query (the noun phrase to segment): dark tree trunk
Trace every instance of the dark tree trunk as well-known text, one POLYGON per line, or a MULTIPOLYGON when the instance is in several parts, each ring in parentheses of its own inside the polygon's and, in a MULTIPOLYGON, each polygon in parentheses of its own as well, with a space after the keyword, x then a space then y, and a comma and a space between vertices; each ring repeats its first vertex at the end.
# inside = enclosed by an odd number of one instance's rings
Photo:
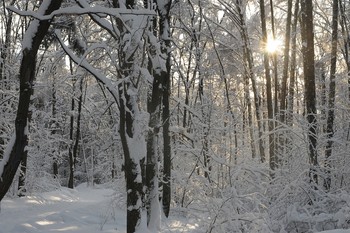
MULTIPOLYGON (((78 106, 76 130, 73 147, 71 150, 69 161, 70 163, 70 172, 68 184, 68 188, 74 189, 74 172, 76 164, 78 153, 80 138, 81 113, 82 109, 83 95, 83 77, 80 77, 79 90, 78 106)), ((74 110, 74 99, 72 99, 72 110, 74 110)), ((73 126, 72 122, 70 126, 73 126)))
POLYGON ((119 131, 121 139, 124 156, 124 168, 126 181, 127 199, 127 233, 133 233, 137 230, 141 223, 142 203, 144 194, 143 191, 143 184, 142 179, 141 168, 143 165, 144 161, 139 161, 135 160, 134 155, 130 150, 130 139, 133 139, 135 135, 133 127, 135 123, 134 121, 135 115, 134 103, 132 103, 131 96, 127 92, 128 88, 130 88, 131 83, 124 82, 120 87, 120 97, 119 101, 120 105, 120 124, 119 131))
MULTIPOLYGON (((135 77, 133 72, 135 59, 134 55, 137 49, 135 39, 124 26, 124 24, 118 24, 118 28, 121 33, 121 38, 129 37, 131 41, 130 45, 127 45, 129 41, 123 41, 119 49, 119 61, 121 78, 125 80, 118 86, 119 96, 120 124, 119 129, 124 156, 124 169, 126 181, 127 199, 127 233, 133 233, 139 229, 141 224, 142 212, 144 201, 144 196, 143 186, 145 155, 137 153, 143 153, 143 151, 135 150, 131 147, 135 146, 139 147, 140 143, 144 143, 141 133, 136 130, 138 130, 137 121, 139 113, 136 97, 133 93, 137 92, 137 87, 134 82, 135 77), (131 145, 132 141, 137 145, 131 145)), ((126 0, 125 8, 129 9, 133 9, 135 5, 134 0, 126 0)), ((132 18, 130 22, 126 21, 125 24, 132 24, 132 18)), ((115 6, 119 4, 114 1, 115 6)))
POLYGON ((204 176, 211 184, 211 179, 210 174, 212 169, 211 164, 211 159, 209 153, 209 140, 208 138, 210 130, 210 115, 211 113, 210 106, 207 108, 204 107, 207 106, 211 103, 207 103, 204 94, 204 89, 203 78, 200 74, 200 71, 199 73, 199 77, 201 77, 199 83, 199 96, 201 103, 202 122, 203 126, 202 131, 203 131, 202 146, 201 153, 203 157, 204 176))
MULTIPOLYGON (((25 148, 28 142, 27 132, 26 131, 28 118, 30 99, 33 92, 33 83, 35 76, 35 63, 38 49, 43 39, 46 34, 51 23, 51 21, 41 21, 35 26, 36 20, 29 26, 29 30, 36 29, 34 35, 26 34, 27 40, 31 40, 32 43, 23 48, 23 55, 19 72, 20 84, 20 89, 18 107, 15 123, 15 141, 11 149, 8 161, 2 161, 6 163, 0 180, 0 202, 7 192, 11 184, 20 162, 26 155, 25 148)), ((49 14, 60 7, 62 0, 52 0, 45 10, 45 15, 49 14)))
MULTIPOLYGON (((75 109, 75 104, 74 95, 71 100, 71 108, 70 125, 70 129, 69 138, 70 142, 69 149, 69 175, 67 187, 69 188, 73 188, 74 172, 74 165, 73 148, 73 144, 74 126, 74 115, 73 113, 75 109)), ((75 81, 73 81, 73 94, 75 91, 75 81)), ((72 67, 72 64, 70 64, 71 66, 72 67)), ((72 70, 72 68, 70 69, 72 70)))
POLYGON ((318 166, 317 143, 317 131, 316 108, 316 99, 315 76, 314 46, 313 19, 313 5, 312 1, 308 0, 301 0, 301 14, 302 18, 301 23, 302 46, 303 62, 304 72, 305 94, 306 109, 306 113, 308 124, 308 129, 307 133, 308 137, 308 143, 310 166, 310 179, 311 183, 318 184, 318 179, 317 170, 318 166))
POLYGON ((170 44, 169 42, 168 51, 167 64, 166 64, 168 72, 167 76, 162 79, 163 97, 162 102, 163 105, 162 110, 163 134, 163 157, 164 155, 163 162, 163 187, 162 200, 163 210, 166 217, 169 217, 171 198, 171 166, 172 162, 171 157, 172 157, 171 148, 171 141, 169 132, 170 124, 170 102, 169 100, 171 91, 170 88, 170 44))
POLYGON ((332 43, 331 58, 330 79, 329 90, 328 109, 327 126, 326 124, 327 141, 325 155, 326 159, 325 164, 327 171, 326 170, 327 175, 324 184, 324 186, 328 192, 331 184, 330 169, 331 165, 330 164, 330 157, 332 153, 333 140, 334 132, 334 121, 335 115, 334 111, 335 105, 335 95, 336 89, 335 91, 336 85, 335 81, 337 53, 338 33, 338 17, 339 11, 338 4, 338 0, 333 0, 333 6, 332 29, 332 43))
MULTIPOLYGON (((151 67, 151 72, 153 75, 153 81, 151 93, 149 93, 147 104, 147 109, 150 116, 149 123, 149 127, 147 141, 146 173, 146 180, 145 180, 147 191, 146 201, 147 215, 147 221, 148 225, 154 222, 154 218, 157 218, 156 213, 151 212, 158 208, 159 208, 159 202, 158 179, 158 162, 159 158, 158 153, 158 141, 160 126, 160 120, 161 90, 160 88, 162 75, 152 70, 153 67, 151 67)), ((151 51, 150 54, 155 54, 157 51, 151 51)))
MULTIPOLYGON (((269 63, 269 57, 267 53, 268 52, 264 52, 264 63, 265 73, 266 83, 267 105, 268 117, 269 139, 269 148, 270 162, 269 160, 270 168, 273 172, 274 171, 276 167, 277 163, 275 156, 275 150, 274 129, 274 124, 273 120, 274 116, 273 110, 272 89, 270 70, 269 63)), ((260 3, 260 7, 261 25, 262 29, 263 43, 267 43, 266 15, 265 17, 265 5, 264 0, 260 0, 259 5, 260 3)))
POLYGON ((167 10, 163 12, 159 11, 160 19, 160 32, 162 44, 162 52, 166 57, 166 72, 163 72, 161 80, 162 82, 162 112, 163 134, 163 188, 162 199, 163 211, 166 217, 169 217, 171 198, 171 166, 172 162, 171 141, 169 132, 170 124, 170 100, 171 88, 170 84, 171 80, 171 44, 170 37, 171 39, 170 28, 170 9, 172 2, 171 0, 168 0, 163 8, 167 10))
MULTIPOLYGON (((159 182, 158 178, 159 174, 158 164, 159 158, 158 149, 159 139, 159 135, 161 124, 161 107, 162 93, 161 89, 162 75, 161 67, 151 61, 162 59, 161 57, 160 51, 157 51, 157 45, 152 44, 159 39, 157 37, 158 25, 158 21, 157 17, 153 17, 151 23, 149 26, 148 39, 147 37, 149 52, 148 69, 153 78, 152 87, 149 91, 147 101, 147 109, 149 116, 147 142, 146 167, 145 187, 146 186, 145 202, 147 213, 147 226, 151 231, 155 231, 159 228, 157 219, 160 219, 159 187, 159 182)), ((148 8, 148 2, 145 0, 145 8, 148 8)))
MULTIPOLYGON (((51 135, 55 135, 57 131, 58 125, 57 118, 57 111, 56 104, 57 100, 56 95, 55 78, 53 79, 52 88, 52 116, 53 120, 50 124, 54 127, 51 129, 51 135)), ((54 178, 58 178, 58 160, 56 151, 54 151, 56 149, 53 149, 53 153, 52 152, 53 160, 53 174, 54 178)))
POLYGON ((288 78, 289 62, 290 43, 291 29, 292 8, 292 0, 288 0, 287 20, 286 25, 285 43, 284 52, 283 70, 282 85, 281 89, 280 106, 280 118, 282 123, 285 123, 286 115, 286 108, 287 104, 286 100, 287 94, 287 82, 288 78))

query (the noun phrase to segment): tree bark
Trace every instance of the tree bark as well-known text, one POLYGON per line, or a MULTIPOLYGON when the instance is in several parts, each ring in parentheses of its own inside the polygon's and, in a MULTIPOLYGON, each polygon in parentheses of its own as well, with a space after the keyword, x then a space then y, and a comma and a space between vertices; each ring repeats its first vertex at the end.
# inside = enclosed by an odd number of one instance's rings
MULTIPOLYGON (((132 101, 133 96, 130 96, 127 92, 132 84, 128 82, 125 82, 120 85, 120 97, 119 101, 120 105, 120 125, 119 129, 124 155, 124 168, 126 181, 127 199, 127 233, 134 233, 140 227, 144 193, 143 191, 142 172, 142 168, 144 161, 144 157, 134 153, 138 150, 131 150, 131 146, 141 146, 138 144, 132 145, 132 140, 139 136, 134 132, 135 119, 137 116, 136 103, 132 101)), ((126 70, 126 64, 124 63, 122 68, 126 70)))
POLYGON ((289 62, 290 42, 291 30, 292 7, 293 6, 292 2, 294 2, 292 0, 288 0, 287 19, 286 25, 285 42, 284 53, 283 70, 282 85, 281 89, 280 106, 280 118, 282 123, 285 123, 286 115, 286 108, 287 104, 286 100, 287 94, 287 82, 288 78, 289 62))
POLYGON ((328 111, 327 123, 326 127, 327 141, 325 154, 326 160, 325 159, 326 173, 327 173, 326 178, 324 184, 325 189, 329 192, 331 184, 330 170, 331 166, 330 163, 330 159, 332 152, 332 148, 334 140, 333 141, 334 131, 334 124, 335 112, 334 114, 335 106, 335 99, 336 85, 335 81, 336 69, 337 54, 338 32, 338 20, 339 10, 338 0, 333 0, 333 5, 332 28, 332 40, 331 57, 330 80, 329 88, 328 111))
POLYGON ((162 112, 163 134, 163 186, 162 201, 163 211, 166 217, 169 217, 171 198, 171 159, 172 155, 171 148, 171 143, 169 131, 170 125, 170 107, 171 81, 171 46, 170 21, 171 20, 170 13, 170 8, 173 0, 166 0, 164 6, 165 11, 161 11, 158 7, 158 13, 160 16, 160 31, 161 47, 163 55, 165 55, 166 71, 162 72, 162 76, 161 80, 162 84, 162 112))
MULTIPOLYGON (((272 90, 271 79, 269 63, 269 57, 267 53, 268 52, 264 52, 264 63, 265 73, 266 83, 267 105, 268 117, 269 139, 269 150, 270 160, 269 162, 271 171, 273 172, 275 170, 277 163, 275 156, 275 150, 274 129, 274 121, 273 123, 274 116, 273 109, 272 90)), ((267 41, 266 16, 265 15, 265 5, 264 0, 259 0, 260 8, 261 23, 262 31, 262 37, 263 35, 262 41, 264 45, 267 41)))
MULTIPOLYGON (((148 226, 151 230, 156 231, 158 225, 157 221, 160 217, 159 191, 158 188, 158 162, 159 158, 158 151, 158 141, 160 128, 161 104, 161 86, 162 72, 153 69, 155 68, 151 62, 149 70, 152 75, 153 73, 153 79, 152 88, 148 96, 147 105, 147 110, 150 117, 148 126, 149 126, 147 141, 146 173, 146 177, 145 181, 147 190, 146 195, 147 221, 148 226)), ((151 48, 156 48, 155 45, 150 44, 151 49, 150 54, 156 56, 157 52, 151 48)), ((148 33, 153 34, 152 31, 148 33)), ((152 58, 151 61, 156 58, 152 58)))
MULTIPOLYGON (((74 189, 74 172, 76 164, 79 146, 80 136, 81 115, 83 98, 83 77, 78 77, 80 78, 79 87, 78 107, 77 112, 77 118, 76 131, 75 135, 74 142, 71 149, 69 161, 70 163, 70 172, 68 184, 68 188, 74 189)), ((74 99, 72 99, 72 110, 74 110, 74 99)), ((73 125, 71 122, 71 127, 73 127, 73 125)))
MULTIPOLYGON (((51 92, 52 90, 52 101, 51 99, 52 105, 52 117, 53 119, 51 123, 50 122, 50 127, 53 126, 53 128, 51 128, 51 135, 55 135, 57 132, 58 125, 57 118, 57 108, 56 104, 57 104, 56 90, 55 81, 55 77, 53 77, 52 87, 51 92)), ((53 157, 53 174, 54 178, 58 178, 58 160, 56 151, 53 151, 52 155, 53 157)))
MULTIPOLYGON (((137 34, 141 33, 133 26, 135 19, 131 18, 123 22, 133 30, 129 31, 123 24, 117 24, 118 28, 121 33, 121 38, 119 50, 119 57, 120 75, 123 80, 118 86, 119 96, 119 102, 120 118, 119 129, 124 155, 124 169, 126 181, 127 201, 127 233, 133 233, 141 229, 142 213, 144 202, 144 193, 143 186, 145 156, 146 146, 144 149, 145 139, 143 136, 139 125, 140 115, 139 108, 137 102, 137 95, 138 89, 134 69, 135 57, 135 53, 138 48, 139 41, 136 41, 137 34)), ((133 9, 135 5, 135 0, 126 0, 125 5, 126 9, 133 9)), ((114 2, 115 7, 119 7, 117 1, 114 2)))
MULTIPOLYGON (((73 113, 75 109, 75 101, 74 96, 72 96, 71 103, 71 110, 70 121, 70 125, 69 142, 70 142, 68 155, 69 157, 69 175, 67 187, 69 188, 73 188, 74 172, 74 168, 75 160, 73 154, 73 145, 74 127, 74 115, 73 113)), ((73 80, 73 95, 75 91, 75 80, 73 80)), ((72 61, 70 61, 71 73, 72 75, 72 61)))
POLYGON ((301 22, 302 48, 305 90, 306 113, 308 125, 308 129, 307 133, 308 137, 308 146, 310 165, 310 182, 316 184, 318 183, 318 178, 317 171, 318 165, 317 142, 317 131, 316 108, 316 98, 315 75, 314 46, 313 18, 313 5, 312 1, 308 0, 301 0, 301 22))

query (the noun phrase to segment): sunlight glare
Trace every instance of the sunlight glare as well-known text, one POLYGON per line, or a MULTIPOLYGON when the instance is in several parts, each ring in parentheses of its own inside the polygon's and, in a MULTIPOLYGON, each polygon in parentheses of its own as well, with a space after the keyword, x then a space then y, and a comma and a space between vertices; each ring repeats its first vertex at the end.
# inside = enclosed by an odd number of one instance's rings
POLYGON ((36 223, 39 225, 43 226, 48 225, 55 224, 55 222, 46 220, 42 220, 44 221, 37 221, 36 223))
POLYGON ((281 47, 282 43, 278 38, 269 37, 267 40, 267 42, 265 48, 268 53, 273 54, 279 51, 281 47))

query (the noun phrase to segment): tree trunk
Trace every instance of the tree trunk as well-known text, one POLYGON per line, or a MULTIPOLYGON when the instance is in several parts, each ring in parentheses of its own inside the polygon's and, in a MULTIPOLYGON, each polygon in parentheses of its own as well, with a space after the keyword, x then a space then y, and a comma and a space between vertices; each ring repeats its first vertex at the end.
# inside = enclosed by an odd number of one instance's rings
MULTIPOLYGON (((136 27, 140 25, 133 25, 137 20, 131 17, 123 23, 117 25, 123 39, 121 42, 119 50, 119 58, 120 74, 123 81, 118 85, 119 97, 120 123, 119 129, 124 155, 124 169, 126 181, 127 201, 127 233, 133 233, 141 229, 142 213, 144 201, 143 180, 143 168, 145 160, 146 152, 145 138, 142 134, 140 126, 140 112, 137 101, 137 95, 138 89, 135 75, 137 75, 134 70, 135 54, 139 41, 135 41, 141 32, 136 27), (124 25, 128 25, 131 30, 127 29, 124 25), (130 38, 126 40, 123 38, 130 38)), ((133 9, 135 5, 135 0, 126 0, 125 7, 128 9, 133 9)), ((119 7, 117 1, 114 2, 115 7, 119 7)))
MULTIPOLYGON (((24 37, 23 55, 19 72, 20 84, 18 108, 15 123, 15 140, 13 145, 9 144, 10 153, 7 159, 1 160, 4 166, 0 181, 0 202, 7 192, 11 184, 20 163, 20 162, 26 154, 25 149, 28 142, 27 131, 27 126, 30 98, 33 92, 33 83, 35 76, 35 67, 37 51, 51 23, 51 20, 43 21, 39 21, 35 19, 32 22, 24 37)), ((47 15, 60 7, 62 1, 60 0, 51 1, 41 5, 38 12, 43 12, 44 15, 47 15)))
MULTIPOLYGON (((51 135, 55 135, 58 127, 57 116, 57 110, 56 105, 57 101, 56 92, 55 81, 55 77, 53 77, 52 90, 52 115, 53 121, 49 124, 54 127, 52 128, 51 129, 51 135)), ((52 155, 53 157, 53 172, 54 178, 58 178, 58 160, 56 151, 53 151, 52 155)))
POLYGON ((308 125, 308 129, 307 133, 308 137, 308 145, 310 165, 310 182, 316 184, 318 183, 318 179, 317 170, 318 166, 317 143, 317 131, 316 108, 316 99, 315 76, 314 46, 313 19, 313 5, 312 1, 308 0, 301 0, 301 18, 302 22, 301 26, 302 44, 303 65, 304 69, 305 96, 306 108, 306 113, 308 125))
POLYGON ((250 44, 248 36, 247 29, 242 9, 242 1, 240 0, 236 0, 236 5, 240 20, 241 34, 244 44, 244 56, 246 59, 245 63, 246 63, 247 74, 251 80, 254 97, 255 114, 257 122, 258 127, 259 145, 259 150, 261 162, 265 162, 266 159, 263 138, 263 129, 261 113, 261 103, 260 98, 257 87, 255 77, 253 71, 253 59, 252 52, 250 48, 250 44))
POLYGON ((295 5, 294 11, 294 15, 291 32, 292 37, 291 44, 291 56, 290 75, 290 79, 288 96, 287 105, 288 110, 287 111, 286 121, 288 126, 292 126, 293 124, 294 101, 295 86, 296 66, 296 32, 298 20, 299 8, 299 0, 296 0, 295 5))
POLYGON ((280 117, 281 121, 284 125, 285 122, 286 116, 286 108, 287 104, 286 100, 287 94, 287 82, 288 78, 289 62, 290 42, 291 30, 292 6, 292 4, 293 0, 288 0, 287 19, 286 25, 285 42, 284 53, 283 70, 282 85, 281 89, 280 106, 280 117))
POLYGON ((166 68, 166 72, 163 72, 161 80, 162 82, 162 112, 163 134, 163 188, 162 199, 163 211, 166 217, 169 217, 171 198, 171 159, 172 155, 171 150, 171 143, 169 131, 170 123, 170 98, 171 88, 170 83, 171 79, 171 44, 170 37, 171 39, 170 28, 170 9, 172 2, 172 0, 165 1, 163 12, 158 7, 160 18, 160 31, 161 47, 163 55, 165 55, 166 68))
MULTIPOLYGON (((160 222, 156 221, 160 218, 160 209, 158 183, 158 162, 159 158, 158 151, 158 142, 160 126, 161 92, 161 86, 162 72, 153 69, 157 68, 151 61, 155 59, 154 57, 150 59, 150 73, 153 74, 153 78, 152 89, 148 95, 147 106, 147 110, 150 117, 148 126, 149 126, 148 132, 147 143, 146 171, 146 177, 145 181, 146 187, 146 198, 147 218, 147 222, 149 229, 153 231, 157 231, 160 226, 160 222)), ((152 51, 152 48, 156 48, 156 45, 149 44, 151 48, 150 54, 156 56, 157 51, 152 51)), ((148 33, 153 34, 152 31, 148 33)), ((149 41, 155 41, 150 39, 149 41)))
POLYGON ((338 4, 338 0, 333 0, 333 6, 332 29, 332 40, 331 59, 330 78, 329 91, 328 108, 327 127, 326 125, 327 141, 325 155, 326 159, 325 164, 327 171, 326 170, 327 175, 324 184, 324 186, 328 192, 330 189, 331 182, 330 171, 331 166, 330 163, 330 157, 332 153, 333 140, 334 132, 334 124, 335 112, 334 114, 335 106, 335 95, 336 89, 335 91, 336 85, 335 81, 336 69, 337 52, 338 34, 338 17, 339 11, 338 4))
MULTIPOLYGON (((74 189, 74 172, 76 164, 78 153, 80 137, 81 113, 82 109, 83 95, 83 77, 78 77, 80 78, 79 87, 79 95, 78 102, 76 130, 74 141, 74 142, 71 149, 69 161, 70 162, 69 167, 70 165, 70 172, 68 184, 68 188, 74 189)), ((72 110, 74 110, 74 99, 72 99, 72 110)), ((73 125, 71 121, 71 127, 73 127, 74 122, 73 125)), ((73 118, 74 117, 70 118, 73 119, 73 118)))
MULTIPOLYGON (((127 199, 127 233, 133 233, 140 228, 144 194, 143 189, 142 172, 142 168, 144 161, 144 155, 138 154, 147 148, 132 149, 132 147, 140 147, 140 143, 144 143, 143 138, 139 132, 134 132, 137 127, 135 120, 139 117, 138 115, 137 102, 134 100, 135 96, 131 96, 128 92, 132 87, 130 82, 125 81, 124 83, 120 85, 120 97, 119 101, 120 105, 120 125, 119 129, 124 155, 124 168, 126 181, 127 199)), ((122 67, 125 71, 132 70, 126 68, 127 63, 123 63, 124 67, 122 67)))
MULTIPOLYGON (((75 103, 74 96, 73 97, 72 95, 71 104, 70 125, 69 142, 70 142, 69 147, 69 175, 67 187, 69 188, 73 188, 74 172, 74 166, 75 162, 73 154, 73 144, 74 126, 74 115, 73 113, 75 109, 75 103)), ((73 80, 73 95, 74 95, 75 89, 75 82, 77 82, 73 80)), ((71 75, 72 73, 72 62, 70 63, 71 69, 71 75)))
MULTIPOLYGON (((269 147, 270 163, 269 161, 271 171, 273 172, 275 170, 277 163, 275 156, 275 150, 274 129, 274 123, 273 121, 274 117, 273 108, 272 91, 271 78, 269 64, 269 57, 267 53, 268 52, 264 52, 264 63, 265 73, 266 83, 267 105, 268 117, 269 139, 269 147)), ((263 43, 267 43, 266 15, 265 17, 265 5, 264 0, 259 0, 260 7, 261 25, 262 29, 263 43)))

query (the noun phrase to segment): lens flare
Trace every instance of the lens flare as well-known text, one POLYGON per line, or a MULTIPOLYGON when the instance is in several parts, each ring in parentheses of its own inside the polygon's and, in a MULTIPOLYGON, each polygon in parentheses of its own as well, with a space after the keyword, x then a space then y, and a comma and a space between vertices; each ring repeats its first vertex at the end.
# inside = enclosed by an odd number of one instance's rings
POLYGON ((267 40, 267 42, 265 46, 266 53, 267 52, 271 54, 276 53, 281 49, 282 42, 280 41, 282 40, 276 39, 278 38, 269 37, 267 40))

